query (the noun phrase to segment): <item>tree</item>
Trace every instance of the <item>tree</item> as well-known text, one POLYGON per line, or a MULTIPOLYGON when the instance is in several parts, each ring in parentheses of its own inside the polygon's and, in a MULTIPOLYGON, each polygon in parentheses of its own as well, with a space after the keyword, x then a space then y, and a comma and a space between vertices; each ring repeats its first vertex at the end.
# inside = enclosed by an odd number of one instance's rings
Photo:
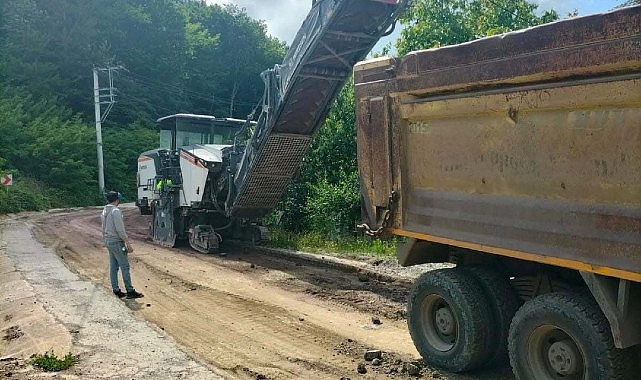
POLYGON ((91 69, 92 63, 100 60, 101 52, 94 43, 97 39, 97 0, 16 0, 3 3, 1 11, 3 15, 0 38, 0 49, 5 51, 0 75, 4 81, 12 86, 22 86, 27 88, 34 94, 51 99, 60 97, 67 106, 77 110, 92 107, 91 97, 86 96, 86 88, 91 88, 91 69))
POLYGON ((266 25, 262 22, 250 18, 244 10, 232 5, 220 6, 216 5, 208 6, 199 2, 187 2, 181 8, 189 25, 197 25, 198 30, 216 38, 216 46, 202 44, 193 49, 186 73, 186 82, 190 89, 210 96, 195 104, 195 111, 220 116, 229 116, 243 118, 250 112, 262 95, 263 88, 259 73, 281 62, 286 52, 285 44, 272 37, 267 36, 266 25))
POLYGON ((104 159, 105 185, 106 189, 115 189, 121 192, 126 200, 131 200, 136 199, 137 195, 136 181, 137 163, 136 158, 143 152, 158 147, 159 139, 159 134, 154 128, 151 120, 141 120, 132 123, 124 127, 116 127, 105 130, 103 135, 104 159))
POLYGON ((312 231, 333 237, 351 233, 360 217, 360 201, 356 152, 356 138, 355 105, 353 82, 349 81, 341 90, 326 120, 305 157, 298 179, 289 188, 286 197, 275 211, 282 214, 281 223, 285 228, 296 231, 312 231))
POLYGON ((155 119, 170 113, 191 112, 191 99, 185 91, 184 78, 188 48, 185 27, 185 21, 176 0, 114 0, 107 6, 99 25, 106 48, 104 60, 98 65, 118 64, 124 66, 127 71, 119 71, 117 80, 121 106, 114 110, 112 121, 120 125, 125 125, 143 118, 155 119))
POLYGON ((552 21, 558 19, 558 14, 552 10, 544 12, 542 16, 537 16, 534 12, 538 6, 525 0, 415 0, 405 14, 400 18, 400 22, 406 26, 401 33, 401 37, 396 44, 398 54, 403 55, 414 50, 432 48, 461 43, 488 36, 528 27, 552 21))
POLYGON ((82 205, 92 204, 98 200, 96 175, 95 148, 92 128, 82 121, 79 115, 75 115, 68 109, 60 106, 54 101, 43 99, 37 100, 23 90, 16 90, 12 93, 0 87, 0 126, 0 156, 6 160, 5 166, 9 169, 21 172, 21 177, 29 177, 53 190, 48 193, 55 195, 52 204, 59 206, 71 204, 82 205))
MULTIPOLYGON (((139 153, 158 146, 158 134, 153 121, 159 117, 181 112, 211 114, 244 118, 263 95, 260 72, 282 61, 286 48, 282 42, 267 35, 264 22, 251 19, 244 10, 230 6, 207 5, 203 0, 0 0, 0 158, 2 170, 21 174, 12 194, 20 199, 4 210, 18 210, 25 205, 78 205, 101 201, 97 193, 92 66, 122 65, 127 69, 117 71, 114 79, 117 103, 103 124, 103 145, 106 187, 122 190, 130 200, 135 194, 136 159, 139 153)), ((101 87, 107 87, 106 78, 100 80, 101 87)))

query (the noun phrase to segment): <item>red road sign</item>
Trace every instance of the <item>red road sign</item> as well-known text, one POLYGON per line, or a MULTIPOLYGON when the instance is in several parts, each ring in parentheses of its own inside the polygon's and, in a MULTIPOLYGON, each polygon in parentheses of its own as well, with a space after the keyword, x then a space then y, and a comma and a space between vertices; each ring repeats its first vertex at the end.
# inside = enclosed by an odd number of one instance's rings
POLYGON ((4 186, 7 186, 12 185, 12 175, 10 174, 6 175, 5 175, 0 178, 0 184, 4 186))

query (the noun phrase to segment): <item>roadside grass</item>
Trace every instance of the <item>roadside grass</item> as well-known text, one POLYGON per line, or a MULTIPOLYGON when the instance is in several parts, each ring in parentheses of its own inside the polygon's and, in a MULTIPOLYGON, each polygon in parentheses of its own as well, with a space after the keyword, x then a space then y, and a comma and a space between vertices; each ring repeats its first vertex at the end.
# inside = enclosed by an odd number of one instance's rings
POLYGON ((30 360, 29 363, 36 367, 48 372, 57 372, 65 370, 69 368, 77 362, 77 357, 76 357, 70 353, 66 354, 63 358, 59 358, 51 351, 43 354, 33 355, 30 360))
POLYGON ((355 237, 351 236, 328 237, 318 233, 297 233, 278 228, 270 229, 269 245, 273 247, 303 251, 313 253, 334 253, 341 257, 358 258, 372 258, 391 259, 395 258, 397 241, 396 238, 388 239, 376 239, 360 236, 355 237))

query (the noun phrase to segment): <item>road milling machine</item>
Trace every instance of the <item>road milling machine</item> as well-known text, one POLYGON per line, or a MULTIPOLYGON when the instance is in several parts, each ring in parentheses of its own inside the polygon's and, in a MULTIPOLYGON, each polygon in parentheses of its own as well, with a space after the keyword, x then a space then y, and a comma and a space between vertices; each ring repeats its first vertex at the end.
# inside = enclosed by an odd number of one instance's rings
POLYGON ((159 119, 161 148, 142 153, 138 160, 138 206, 142 214, 152 215, 151 236, 155 243, 173 247, 177 240, 187 240, 194 249, 204 253, 216 253, 223 237, 246 239, 258 243, 267 239, 267 229, 257 224, 257 220, 269 213, 280 200, 326 116, 338 92, 351 74, 353 65, 365 57, 381 37, 391 32, 397 17, 406 5, 406 0, 316 0, 295 38, 282 64, 261 73, 265 88, 257 121, 252 115, 246 120, 187 114, 177 114, 159 119))

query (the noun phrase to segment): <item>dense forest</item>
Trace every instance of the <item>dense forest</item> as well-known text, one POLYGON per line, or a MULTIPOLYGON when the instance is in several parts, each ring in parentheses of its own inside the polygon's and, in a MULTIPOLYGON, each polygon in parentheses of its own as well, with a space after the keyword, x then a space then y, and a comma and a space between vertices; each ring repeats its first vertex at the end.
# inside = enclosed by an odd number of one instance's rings
MULTIPOLYGON (((130 201, 135 199, 136 157, 143 151, 157 147, 158 138, 154 123, 157 118, 178 112, 207 114, 245 118, 262 95, 261 71, 281 61, 286 51, 285 43, 266 35, 265 23, 250 18, 245 11, 233 6, 209 6, 200 1, 154 0, 150 1, 125 0, 14 0, 0 2, 0 173, 13 173, 14 185, 0 196, 0 212, 103 203, 98 190, 92 68, 123 67, 114 71, 113 84, 116 89, 116 103, 103 124, 103 143, 106 189, 120 189, 130 201)), ((102 87, 108 87, 108 78, 102 70, 99 79, 102 87)))
MULTIPOLYGON (((154 123, 157 118, 179 112, 245 118, 259 101, 263 91, 260 72, 280 62, 287 50, 285 43, 268 35, 264 22, 250 18, 244 10, 231 5, 219 6, 193 0, 13 0, 0 2, 0 174, 13 174, 14 185, 0 189, 0 213, 101 204, 104 200, 98 191, 92 69, 117 66, 112 78, 117 102, 102 125, 106 188, 122 190, 127 201, 135 200, 136 158, 140 152, 157 147, 159 138, 154 123)), ((354 98, 352 84, 347 84, 335 102, 334 107, 301 167, 300 175, 276 210, 280 222, 288 229, 338 235, 351 232, 360 214, 356 154, 354 98)), ((553 11, 538 12, 536 5, 523 0, 415 0, 401 21, 405 28, 395 46, 400 55, 415 49, 443 46, 555 20, 559 16, 553 11)), ((100 82, 106 86, 108 78, 101 70, 100 82)))

